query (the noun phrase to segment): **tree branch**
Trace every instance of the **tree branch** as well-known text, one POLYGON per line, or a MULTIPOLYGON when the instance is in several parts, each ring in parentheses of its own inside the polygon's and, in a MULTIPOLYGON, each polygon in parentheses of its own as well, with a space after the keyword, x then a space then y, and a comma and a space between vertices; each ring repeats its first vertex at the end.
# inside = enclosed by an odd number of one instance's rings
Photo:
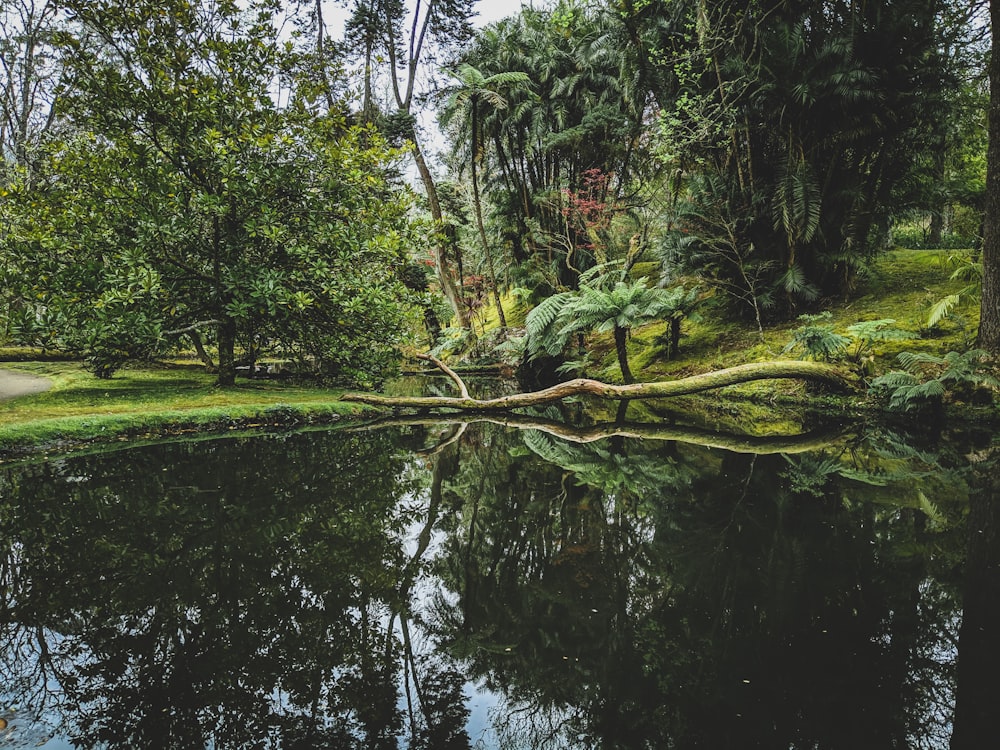
MULTIPOLYGON (((621 437, 662 441, 673 441, 734 452, 760 455, 785 453, 790 454, 819 450, 837 442, 846 431, 842 428, 814 431, 796 435, 751 436, 718 432, 696 427, 627 422, 623 423, 610 422, 584 427, 569 425, 554 420, 513 415, 507 415, 502 417, 482 416, 463 418, 457 424, 444 418, 414 416, 390 418, 376 421, 361 427, 347 428, 351 433, 393 426, 422 425, 427 426, 449 423, 461 425, 464 430, 469 424, 484 422, 522 430, 537 430, 572 443, 585 444, 614 437, 621 437)), ((438 445, 431 449, 431 455, 438 452, 438 445)))
POLYGON ((416 354, 415 356, 419 359, 431 362, 444 372, 457 386, 460 394, 460 398, 467 399, 471 398, 466 385, 460 376, 453 370, 437 358, 432 355, 426 354, 416 354))
POLYGON ((183 328, 161 332, 163 336, 176 335, 184 334, 202 327, 210 325, 218 325, 221 321, 214 319, 200 321, 183 328))
POLYGON ((437 409, 444 408, 475 412, 495 412, 540 405, 579 395, 590 395, 610 399, 641 399, 664 398, 691 394, 742 383, 766 379, 800 379, 823 383, 841 392, 850 392, 856 390, 839 369, 826 363, 795 361, 771 361, 747 364, 675 380, 623 385, 612 385, 589 379, 576 379, 539 391, 483 400, 466 397, 389 397, 372 394, 350 393, 343 395, 342 400, 395 408, 437 409))

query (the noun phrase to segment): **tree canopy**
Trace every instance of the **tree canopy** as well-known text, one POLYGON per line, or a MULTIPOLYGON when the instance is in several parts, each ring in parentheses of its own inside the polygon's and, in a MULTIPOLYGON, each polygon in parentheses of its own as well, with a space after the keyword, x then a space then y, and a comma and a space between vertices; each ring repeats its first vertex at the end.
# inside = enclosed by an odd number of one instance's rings
POLYGON ((6 282, 22 291, 12 324, 19 339, 84 353, 97 375, 108 376, 127 359, 158 354, 181 333, 198 338, 209 330, 218 346, 219 383, 233 383, 237 347, 251 354, 265 350, 313 363, 321 372, 364 382, 386 370, 400 337, 406 292, 396 273, 416 242, 405 193, 395 180, 397 158, 378 134, 349 124, 346 104, 317 117, 294 89, 282 106, 276 98, 286 60, 263 2, 243 11, 233 4, 107 2, 68 3, 79 33, 62 39, 75 84, 60 100, 61 114, 74 128, 45 146, 33 171, 22 170, 6 189, 7 246, 13 252, 6 282))

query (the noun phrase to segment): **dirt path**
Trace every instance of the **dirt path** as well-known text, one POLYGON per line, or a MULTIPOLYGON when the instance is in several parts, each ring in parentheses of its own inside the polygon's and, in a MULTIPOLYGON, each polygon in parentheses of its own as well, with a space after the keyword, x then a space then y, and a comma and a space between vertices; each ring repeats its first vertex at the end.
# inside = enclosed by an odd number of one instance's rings
POLYGON ((47 378, 9 370, 0 369, 0 400, 38 393, 48 390, 52 384, 47 378))

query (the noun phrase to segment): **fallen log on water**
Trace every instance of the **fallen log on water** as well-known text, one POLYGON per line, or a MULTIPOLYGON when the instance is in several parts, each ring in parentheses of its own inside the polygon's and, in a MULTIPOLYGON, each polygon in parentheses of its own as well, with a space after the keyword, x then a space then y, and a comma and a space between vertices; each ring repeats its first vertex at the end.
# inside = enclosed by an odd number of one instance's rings
POLYGON ((476 399, 471 397, 462 379, 452 370, 439 360, 428 355, 417 355, 422 359, 433 362, 454 381, 461 395, 457 397, 393 397, 359 393, 344 394, 342 400, 394 408, 445 409, 474 412, 495 412, 542 405, 574 396, 587 395, 620 400, 664 398, 691 394, 742 383, 768 379, 799 379, 823 384, 837 392, 851 392, 856 390, 838 368, 824 363, 800 361, 774 361, 746 364, 674 380, 624 385, 613 385, 590 379, 574 379, 536 392, 522 393, 489 399, 476 399))

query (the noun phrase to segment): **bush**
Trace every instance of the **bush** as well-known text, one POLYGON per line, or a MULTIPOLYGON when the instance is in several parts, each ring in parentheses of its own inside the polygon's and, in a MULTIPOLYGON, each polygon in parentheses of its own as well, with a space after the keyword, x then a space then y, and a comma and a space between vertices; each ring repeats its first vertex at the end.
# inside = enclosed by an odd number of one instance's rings
POLYGON ((927 230, 918 225, 906 225, 899 227, 895 227, 892 231, 892 243, 895 247, 909 249, 966 249, 978 246, 979 238, 974 234, 962 234, 955 232, 943 234, 940 243, 930 243, 927 230))

